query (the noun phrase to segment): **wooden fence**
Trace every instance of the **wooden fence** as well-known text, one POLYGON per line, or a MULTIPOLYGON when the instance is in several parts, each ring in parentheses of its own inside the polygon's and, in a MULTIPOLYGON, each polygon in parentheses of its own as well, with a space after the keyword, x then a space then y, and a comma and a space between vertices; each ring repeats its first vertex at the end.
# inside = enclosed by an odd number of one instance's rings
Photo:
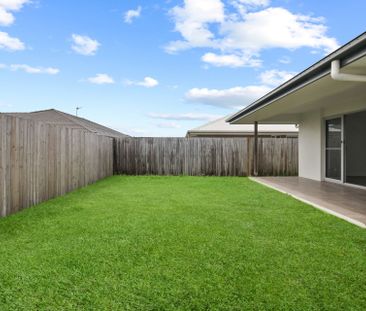
MULTIPOLYGON (((253 174, 253 156, 254 138, 122 138, 114 141, 114 174, 141 175, 204 175, 227 176, 247 176, 253 174)), ((258 138, 258 145, 259 175, 283 176, 298 175, 298 138, 258 138)))
POLYGON ((100 136, 78 129, 74 129, 41 123, 14 117, 0 116, 0 216, 5 216, 25 208, 84 186, 105 177, 113 174, 113 139, 108 137, 100 136))
MULTIPOLYGON (((113 174, 144 175, 204 175, 227 176, 247 176, 253 173, 253 158, 254 138, 125 138, 115 139, 90 133, 82 130, 47 124, 10 116, 0 115, 0 216, 6 216, 28 207, 74 190, 113 174)), ((298 138, 258 138, 258 174, 275 176, 286 175, 297 175, 298 167, 298 138)))

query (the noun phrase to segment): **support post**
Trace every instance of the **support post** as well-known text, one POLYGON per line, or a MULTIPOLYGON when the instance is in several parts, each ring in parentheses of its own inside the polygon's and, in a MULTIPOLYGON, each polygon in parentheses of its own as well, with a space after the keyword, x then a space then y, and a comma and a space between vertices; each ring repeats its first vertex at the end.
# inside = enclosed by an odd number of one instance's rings
POLYGON ((254 162, 254 170, 253 174, 254 176, 258 176, 258 123, 256 120, 254 123, 254 154, 253 158, 254 162))

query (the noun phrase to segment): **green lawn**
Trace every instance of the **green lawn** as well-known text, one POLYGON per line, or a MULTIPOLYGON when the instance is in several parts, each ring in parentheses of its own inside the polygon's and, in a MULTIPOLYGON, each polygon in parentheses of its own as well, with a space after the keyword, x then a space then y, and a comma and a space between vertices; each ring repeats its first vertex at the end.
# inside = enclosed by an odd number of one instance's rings
POLYGON ((0 221, 0 310, 218 310, 366 310, 366 231, 253 182, 245 178, 187 177, 134 177, 116 176, 70 194, 42 204, 0 221))

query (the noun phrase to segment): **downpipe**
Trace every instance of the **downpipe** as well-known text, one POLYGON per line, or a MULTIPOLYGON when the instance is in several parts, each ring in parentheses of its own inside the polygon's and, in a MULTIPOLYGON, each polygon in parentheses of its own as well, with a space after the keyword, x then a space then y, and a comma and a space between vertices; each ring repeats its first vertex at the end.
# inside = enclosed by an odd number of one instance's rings
POLYGON ((331 77, 333 80, 340 81, 362 82, 366 82, 366 75, 362 75, 350 74, 340 73, 340 60, 333 60, 331 63, 331 77))

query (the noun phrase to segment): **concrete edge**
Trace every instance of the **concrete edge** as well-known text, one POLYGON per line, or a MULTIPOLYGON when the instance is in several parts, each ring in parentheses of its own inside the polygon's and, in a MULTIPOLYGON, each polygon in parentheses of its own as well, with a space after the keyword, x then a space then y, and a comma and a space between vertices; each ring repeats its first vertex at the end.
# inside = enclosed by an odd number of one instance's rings
POLYGON ((361 228, 366 229, 366 224, 363 223, 359 221, 344 215, 329 209, 323 206, 319 205, 295 195, 288 192, 280 188, 273 185, 268 184, 257 179, 252 177, 249 177, 250 180, 277 191, 290 196, 298 200, 324 212, 331 215, 335 216, 348 222, 361 228))

